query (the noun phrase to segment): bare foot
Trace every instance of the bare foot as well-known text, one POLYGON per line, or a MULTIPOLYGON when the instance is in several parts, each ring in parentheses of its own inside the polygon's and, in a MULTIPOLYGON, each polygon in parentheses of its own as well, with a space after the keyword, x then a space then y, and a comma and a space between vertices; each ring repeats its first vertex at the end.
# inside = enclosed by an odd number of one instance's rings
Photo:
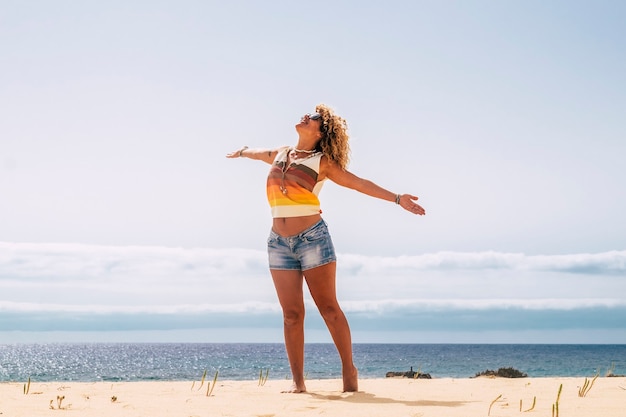
POLYGON ((306 392, 306 388, 304 384, 303 384, 300 386, 294 382, 289 389, 281 391, 281 393, 304 393, 306 392))
POLYGON ((343 371, 343 392, 354 392, 358 391, 358 371, 356 367, 352 366, 351 370, 343 371))

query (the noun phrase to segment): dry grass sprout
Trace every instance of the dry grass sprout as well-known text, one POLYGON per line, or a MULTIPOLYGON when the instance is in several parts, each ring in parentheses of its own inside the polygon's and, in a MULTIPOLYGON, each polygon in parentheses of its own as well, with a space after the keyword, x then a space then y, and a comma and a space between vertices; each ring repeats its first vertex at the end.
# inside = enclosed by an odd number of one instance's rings
POLYGON ((260 370, 258 385, 259 386, 264 386, 268 379, 269 373, 269 368, 265 371, 265 375, 264 376, 263 369, 260 370))
POLYGON ((560 384, 560 386, 557 395, 556 401, 552 406, 552 417, 558 417, 559 415, 559 403, 561 392, 562 392, 563 384, 560 384))
MULTIPOLYGON (((218 376, 219 371, 216 371, 212 383, 207 383, 207 385, 206 396, 210 396, 213 391, 215 387, 218 376)), ((201 378, 200 385, 197 390, 198 392, 203 387, 207 374, 207 370, 204 370, 203 374, 201 378)), ((195 380, 192 384, 191 390, 193 391, 195 384, 195 380)))
POLYGON ((493 400, 490 405, 488 411, 488 416, 490 416, 490 414, 492 407, 502 396, 502 394, 501 394, 493 400))
POLYGON ((31 379, 29 376, 27 383, 24 384, 24 390, 23 388, 24 395, 30 394, 29 393, 30 391, 31 379))
POLYGON ((534 395, 533 400, 531 407, 527 409, 522 411, 522 399, 520 399, 520 412, 529 412, 533 410, 535 408, 536 404, 536 395, 535 397, 534 395))
POLYGON ((197 389, 200 390, 204 384, 206 378, 207 372, 207 370, 205 369, 202 376, 200 385, 201 386, 197 389))
POLYGON ((615 368, 615 363, 613 362, 609 368, 607 370, 605 377, 611 377, 615 376, 615 372, 614 374, 615 368))
POLYGON ((50 409, 55 410, 66 410, 70 408, 71 404, 66 405, 68 406, 64 406, 62 405, 64 398, 65 400, 65 396, 61 396, 57 395, 56 399, 56 403, 57 407, 55 408, 53 404, 54 400, 50 400, 49 407, 50 409))
POLYGON ((212 384, 209 384, 207 387, 206 397, 211 396, 212 392, 215 387, 218 376, 218 372, 220 371, 216 371, 212 384))
POLYGON ((579 388, 578 395, 580 397, 584 397, 588 394, 599 375, 599 373, 594 376, 592 380, 587 379, 586 377, 583 386, 579 388))

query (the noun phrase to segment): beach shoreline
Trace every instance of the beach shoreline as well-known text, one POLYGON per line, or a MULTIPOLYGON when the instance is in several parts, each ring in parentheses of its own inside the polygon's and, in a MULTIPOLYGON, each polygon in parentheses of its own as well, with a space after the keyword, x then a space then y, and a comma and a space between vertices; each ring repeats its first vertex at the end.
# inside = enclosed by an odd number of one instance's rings
POLYGON ((41 382, 32 381, 28 387, 22 382, 0 382, 0 417, 27 417, 48 416, 66 412, 83 417, 128 416, 249 416, 262 417, 336 415, 383 416, 458 417, 479 416, 502 417, 517 415, 523 411, 531 415, 550 416, 561 386, 561 393, 558 400, 560 415, 570 417, 587 417, 593 415, 608 417, 623 416, 626 399, 626 377, 598 377, 584 397, 579 395, 586 378, 575 377, 529 378, 441 378, 430 379, 386 378, 360 380, 359 392, 341 393, 341 379, 320 379, 307 381, 308 392, 301 394, 285 394, 280 391, 289 387, 290 381, 283 379, 270 379, 262 383, 257 380, 246 381, 218 380, 214 385, 212 378, 203 381, 75 382, 69 381, 41 382))

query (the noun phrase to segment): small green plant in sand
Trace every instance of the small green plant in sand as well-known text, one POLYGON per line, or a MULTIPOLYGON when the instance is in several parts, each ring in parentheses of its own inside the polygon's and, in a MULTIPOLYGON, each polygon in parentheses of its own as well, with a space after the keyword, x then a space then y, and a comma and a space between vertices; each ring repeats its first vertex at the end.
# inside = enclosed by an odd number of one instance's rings
POLYGON ((31 379, 29 376, 27 383, 24 384, 24 393, 25 395, 29 394, 30 391, 31 379))
POLYGON ((258 385, 259 386, 264 386, 268 379, 269 373, 269 368, 265 371, 265 375, 264 376, 263 369, 260 370, 258 385))
POLYGON ((580 397, 585 397, 591 389, 592 387, 599 375, 599 373, 598 372, 590 381, 589 379, 585 377, 585 380, 583 386, 579 388, 578 395, 580 397))
POLYGON ((532 406, 529 408, 525 410, 522 410, 522 399, 520 399, 520 412, 529 412, 533 410, 535 408, 536 404, 536 396, 534 396, 533 399, 532 406))
POLYGON ((488 416, 490 416, 490 414, 492 407, 502 396, 502 394, 501 394, 493 400, 490 405, 488 411, 488 416))
POLYGON ((557 395, 556 401, 552 406, 552 417, 558 417, 559 415, 559 403, 560 397, 562 390, 563 384, 560 384, 560 386, 557 395))

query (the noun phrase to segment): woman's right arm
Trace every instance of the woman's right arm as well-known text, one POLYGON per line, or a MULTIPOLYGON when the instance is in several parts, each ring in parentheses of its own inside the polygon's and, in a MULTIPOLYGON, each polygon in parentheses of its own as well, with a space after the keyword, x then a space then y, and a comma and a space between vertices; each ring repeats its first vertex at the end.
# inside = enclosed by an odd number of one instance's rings
POLYGON ((267 163, 272 164, 278 152, 285 148, 283 147, 275 149, 251 149, 245 146, 235 151, 231 152, 226 155, 227 158, 243 158, 243 157, 255 160, 259 160, 267 163))

